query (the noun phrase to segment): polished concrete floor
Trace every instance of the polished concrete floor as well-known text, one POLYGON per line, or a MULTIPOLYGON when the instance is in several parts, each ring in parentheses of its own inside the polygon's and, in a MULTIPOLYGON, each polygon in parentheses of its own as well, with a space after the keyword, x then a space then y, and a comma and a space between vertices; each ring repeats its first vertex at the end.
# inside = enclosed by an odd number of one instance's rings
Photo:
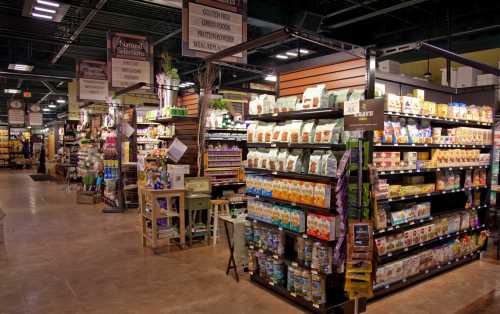
MULTIPOLYGON (((0 170, 0 206, 7 214, 4 223, 5 242, 0 244, 0 314, 89 313, 250 313, 302 313, 299 309, 249 282, 246 276, 238 283, 224 273, 228 255, 227 247, 222 244, 216 248, 202 247, 181 251, 175 251, 155 256, 140 246, 138 216, 132 212, 124 214, 101 214, 101 206, 76 205, 74 192, 64 193, 64 186, 51 182, 35 182, 30 179, 28 171, 0 170)), ((389 313, 393 314, 448 313, 466 314, 471 313, 500 313, 500 265, 489 260, 475 262, 368 305, 368 314, 389 313)))

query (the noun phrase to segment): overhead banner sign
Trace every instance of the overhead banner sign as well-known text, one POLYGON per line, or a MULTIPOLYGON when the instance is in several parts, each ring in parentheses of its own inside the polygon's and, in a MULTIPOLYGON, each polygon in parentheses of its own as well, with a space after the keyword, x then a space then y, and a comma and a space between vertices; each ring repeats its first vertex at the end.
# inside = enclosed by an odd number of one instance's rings
POLYGON ((89 60, 80 60, 77 65, 78 95, 78 101, 105 101, 108 96, 108 71, 106 62, 89 60))
POLYGON ((8 112, 8 121, 9 125, 24 125, 25 123, 25 104, 23 100, 21 99, 13 99, 9 101, 8 112))
POLYGON ((362 131, 383 130, 384 126, 384 99, 370 99, 368 100, 364 100, 348 101, 344 102, 344 130, 349 131, 362 131))
MULTIPOLYGON (((153 48, 147 37, 120 33, 108 33, 108 67, 109 69, 111 88, 125 88, 143 81, 150 86, 153 82, 153 48)), ((145 87, 146 90, 151 87, 145 87)))
MULTIPOLYGON (((239 44, 247 40, 247 0, 184 0, 182 12, 182 54, 185 56, 202 58, 209 55, 239 44)), ((246 52, 242 52, 226 58, 224 60, 233 62, 246 63, 246 52)))
POLYGON ((29 107, 29 113, 28 122, 30 126, 34 127, 38 127, 43 126, 43 114, 42 114, 40 105, 36 104, 31 104, 29 107))

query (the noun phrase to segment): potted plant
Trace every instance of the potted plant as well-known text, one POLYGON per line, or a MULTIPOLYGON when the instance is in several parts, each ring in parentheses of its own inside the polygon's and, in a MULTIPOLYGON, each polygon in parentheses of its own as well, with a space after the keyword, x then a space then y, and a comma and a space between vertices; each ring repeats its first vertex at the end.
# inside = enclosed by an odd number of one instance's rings
POLYGON ((163 109, 173 107, 177 105, 177 96, 179 88, 180 78, 177 69, 173 67, 172 62, 172 57, 166 53, 162 53, 161 57, 162 59, 161 63, 161 67, 163 72, 157 74, 156 79, 158 87, 158 96, 160 100, 160 110, 164 116, 163 109))

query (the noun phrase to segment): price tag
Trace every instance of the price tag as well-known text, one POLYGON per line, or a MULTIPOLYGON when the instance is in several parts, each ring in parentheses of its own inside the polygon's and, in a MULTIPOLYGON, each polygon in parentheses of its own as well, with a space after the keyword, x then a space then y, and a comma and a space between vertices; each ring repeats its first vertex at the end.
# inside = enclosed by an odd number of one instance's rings
POLYGON ((387 255, 388 257, 392 257, 392 253, 388 253, 387 255))
POLYGON ((275 171, 271 173, 273 174, 271 175, 275 175, 279 174, 275 171))
POLYGON ((354 115, 359 113, 360 111, 360 104, 359 100, 351 100, 347 101, 344 101, 344 115, 354 115))
POLYGON ((388 289, 390 288, 390 285, 387 285, 383 288, 388 289))
POLYGON ((451 265, 451 261, 448 261, 447 264, 450 265, 451 265))
POLYGON ((429 272, 429 270, 425 270, 425 273, 428 274, 429 272))
POLYGON ((274 282, 270 281, 269 284, 270 286, 274 286, 274 282))
POLYGON ((401 200, 405 200, 406 198, 407 197, 403 196, 402 195, 401 200))
POLYGON ((407 280, 407 278, 403 278, 402 281, 404 284, 407 280))
POLYGON ((395 228, 392 227, 390 227, 386 229, 388 230, 386 231, 391 231, 395 228))
POLYGON ((424 221, 424 219, 420 219, 420 221, 418 222, 423 223, 424 221))
POLYGON ((272 143, 271 146, 271 147, 275 148, 273 147, 277 147, 276 143, 272 143))
POLYGON ((264 250, 263 249, 259 249, 260 254, 261 253, 264 253, 264 250))
POLYGON ((398 229, 401 227, 398 225, 397 225, 393 228, 398 229))
POLYGON ((390 174, 395 174, 395 171, 390 171, 390 174))
POLYGON ((273 255, 273 257, 276 261, 277 260, 279 259, 278 255, 273 255))
POLYGON ((249 272, 250 275, 252 276, 254 273, 253 272, 249 272))
POLYGON ((305 240, 306 239, 308 238, 307 234, 303 234, 302 236, 305 240))
POLYGON ((273 117, 277 117, 278 115, 278 113, 273 113, 272 115, 273 117))
POLYGON ((249 246, 250 249, 254 249, 254 246, 252 245, 249 246))
POLYGON ((431 196, 431 193, 428 193, 425 195, 430 196, 431 196))
POLYGON ((311 274, 319 275, 317 274, 319 273, 315 270, 311 270, 311 274))
POLYGON ((313 307, 319 309, 320 308, 319 304, 313 304, 313 307))
POLYGON ((404 252, 407 252, 408 250, 408 248, 404 248, 404 252))
POLYGON ((439 265, 436 267, 439 269, 441 269, 441 266, 439 265))
POLYGON ((298 267, 298 264, 295 262, 293 262, 291 263, 293 267, 298 267))
POLYGON ((411 221, 409 224, 410 226, 415 224, 415 221, 411 221))
POLYGON ((454 261, 459 262, 459 259, 458 258, 454 261))
POLYGON ((292 293, 294 292, 290 293, 291 296, 296 297, 297 296, 296 293, 292 293))

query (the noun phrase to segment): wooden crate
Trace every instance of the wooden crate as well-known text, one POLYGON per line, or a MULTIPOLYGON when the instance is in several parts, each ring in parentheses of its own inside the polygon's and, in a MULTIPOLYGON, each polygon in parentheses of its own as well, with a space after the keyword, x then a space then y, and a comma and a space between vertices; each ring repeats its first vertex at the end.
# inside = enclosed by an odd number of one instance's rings
POLYGON ((77 193, 77 201, 76 199, 77 204, 95 204, 99 202, 100 202, 100 195, 95 192, 79 191, 77 193))

